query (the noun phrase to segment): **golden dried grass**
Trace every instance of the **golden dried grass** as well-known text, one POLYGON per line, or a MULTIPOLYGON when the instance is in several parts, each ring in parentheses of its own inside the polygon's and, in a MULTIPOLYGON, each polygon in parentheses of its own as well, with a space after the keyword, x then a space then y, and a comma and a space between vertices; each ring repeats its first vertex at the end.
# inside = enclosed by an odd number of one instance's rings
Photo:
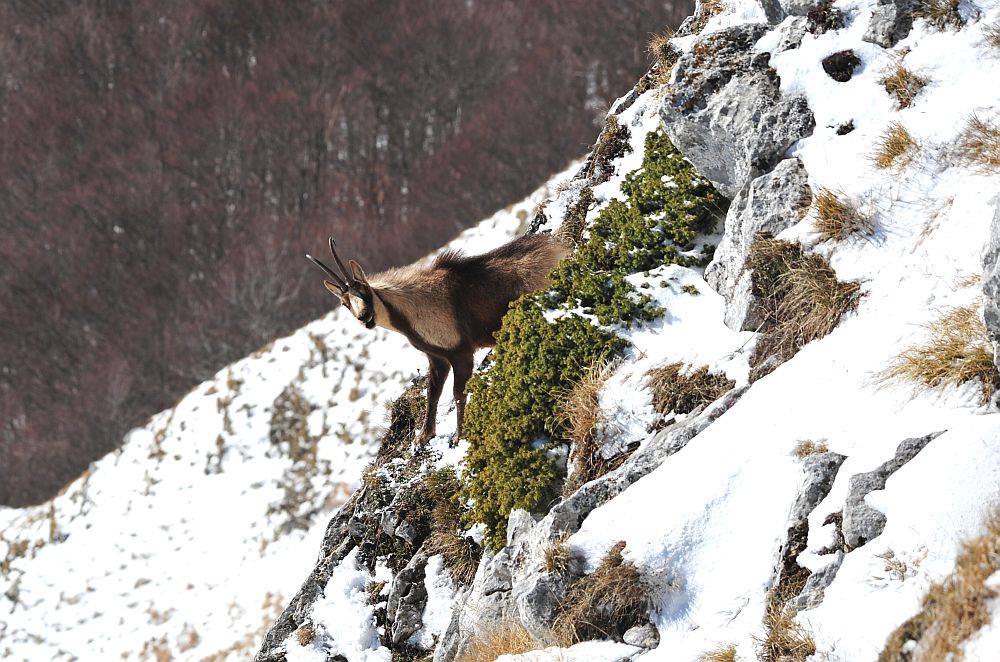
POLYGON ((816 220, 815 225, 823 240, 843 240, 852 235, 871 235, 874 230, 874 225, 870 217, 862 211, 841 192, 837 192, 824 188, 819 188, 815 198, 816 220))
POLYGON ((918 144, 907 130, 898 122, 891 122, 887 128, 879 138, 876 144, 876 148, 871 157, 872 162, 880 169, 899 168, 905 167, 913 160, 918 144))
POLYGON ((982 119, 974 114, 958 137, 957 152, 960 160, 969 164, 984 174, 992 174, 1000 172, 1000 127, 994 122, 982 119))
POLYGON ((898 379, 933 388, 950 385, 955 386, 977 379, 981 382, 981 402, 987 402, 1000 383, 1000 376, 994 363, 993 350, 987 331, 976 306, 967 306, 949 309, 938 319, 925 325, 928 335, 927 340, 902 351, 879 376, 881 381, 898 379))
POLYGON ((894 662, 912 659, 912 642, 916 642, 924 660, 950 660, 960 662, 963 658, 963 643, 991 621, 990 601, 997 597, 997 591, 985 586, 986 580, 1000 569, 1000 509, 995 509, 985 522, 985 531, 982 535, 963 543, 954 571, 944 579, 931 585, 922 602, 921 610, 892 633, 878 658, 879 662, 894 662))

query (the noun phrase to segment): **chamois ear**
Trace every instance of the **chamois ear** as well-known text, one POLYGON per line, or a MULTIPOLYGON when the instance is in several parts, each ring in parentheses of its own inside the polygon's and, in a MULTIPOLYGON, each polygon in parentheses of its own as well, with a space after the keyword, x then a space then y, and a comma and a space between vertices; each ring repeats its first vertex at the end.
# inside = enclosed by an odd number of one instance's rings
POLYGON ((329 292, 343 298, 344 291, 334 283, 328 280, 324 279, 323 283, 326 288, 329 292))
POLYGON ((353 260, 350 260, 349 263, 352 273, 354 279, 368 285, 368 280, 366 275, 363 269, 359 263, 353 260))

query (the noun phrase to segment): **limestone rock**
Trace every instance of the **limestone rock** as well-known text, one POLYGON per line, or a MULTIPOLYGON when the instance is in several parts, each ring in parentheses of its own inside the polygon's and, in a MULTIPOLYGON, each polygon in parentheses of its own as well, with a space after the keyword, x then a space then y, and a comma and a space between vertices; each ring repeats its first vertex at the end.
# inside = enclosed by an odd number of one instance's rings
POLYGON ((891 48, 908 35, 913 26, 913 0, 880 0, 873 11, 868 27, 862 38, 863 41, 876 44, 885 48, 891 48))
POLYGON ((883 489, 889 477, 914 457, 931 441, 944 432, 938 431, 922 437, 906 439, 899 444, 894 457, 872 471, 852 476, 849 483, 849 489, 843 513, 843 532, 845 547, 849 551, 861 546, 881 534, 885 527, 886 519, 884 514, 865 503, 865 496, 873 491, 883 489))
POLYGON ((409 639, 422 625, 423 612, 427 602, 428 596, 424 582, 429 554, 422 546, 404 568, 394 577, 388 597, 386 612, 390 627, 391 642, 397 645, 409 639))
POLYGON ((994 363, 1000 366, 1000 361, 997 357, 997 349, 1000 345, 1000 203, 998 203, 991 225, 989 235, 982 258, 983 270, 983 291, 985 298, 983 314, 988 334, 994 346, 994 363))
POLYGON ((746 24, 701 37, 692 49, 678 60, 661 109, 661 116, 670 139, 703 176, 707 178, 725 195, 730 198, 756 177, 770 170, 785 157, 787 150, 798 140, 811 134, 816 121, 803 96, 787 98, 781 94, 779 76, 769 65, 769 54, 754 51, 753 46, 769 30, 767 25, 746 24))
POLYGON ((772 172, 757 178, 746 188, 740 191, 732 203, 727 214, 724 234, 717 248, 712 262, 706 270, 705 277, 709 284, 726 299, 725 323, 734 330, 756 330, 760 323, 759 302, 752 296, 750 274, 744 267, 754 237, 760 233, 775 235, 800 221, 811 197, 806 171, 798 157, 780 161, 772 172))
POLYGON ((651 649, 655 648, 659 645, 660 637, 657 628, 651 624, 644 624, 646 625, 636 626, 631 628, 624 633, 623 638, 624 643, 646 649, 651 649))

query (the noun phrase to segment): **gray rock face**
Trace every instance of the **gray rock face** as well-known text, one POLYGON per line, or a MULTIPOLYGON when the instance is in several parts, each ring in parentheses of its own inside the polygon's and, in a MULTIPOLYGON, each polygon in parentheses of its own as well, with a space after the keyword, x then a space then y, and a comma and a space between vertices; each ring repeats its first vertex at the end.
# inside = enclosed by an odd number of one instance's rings
POLYGON ((298 627, 308 621, 308 613, 316 600, 321 596, 333 570, 357 545, 350 533, 349 524, 359 504, 363 501, 365 488, 363 486, 351 497, 331 520, 327 527, 318 557, 316 565, 297 593, 267 633, 255 658, 255 662, 277 662, 285 659, 284 642, 298 627))
POLYGON ((756 330, 760 323, 759 303, 751 292, 750 274, 744 267, 754 237, 761 232, 776 235, 799 221, 811 199, 811 190, 808 184, 806 171, 798 157, 782 160, 770 173, 757 178, 737 194, 729 209, 725 223, 725 232, 717 248, 712 263, 706 268, 705 277, 709 284, 726 299, 725 323, 734 330, 756 330))
POLYGON ((887 461, 872 471, 852 476, 849 483, 849 490, 843 513, 843 532, 845 547, 848 552, 866 543, 881 534, 885 527, 886 519, 884 514, 865 503, 865 496, 873 491, 884 489, 887 479, 900 468, 914 457, 931 441, 944 432, 940 431, 922 437, 907 439, 900 443, 893 458, 887 461))
POLYGON ((912 28, 913 20, 913 0, 880 0, 874 9, 867 29, 862 39, 867 42, 876 44, 885 48, 891 48, 907 36, 912 28))
POLYGON ((421 547, 408 563, 394 578, 389 592, 386 611, 392 643, 399 645, 410 638, 422 625, 422 618, 428 597, 424 583, 427 561, 429 556, 424 547, 421 547))
POLYGON ((802 487, 791 510, 786 537, 779 553, 774 576, 772 580, 772 595, 785 595, 799 593, 808 583, 810 576, 809 570, 798 565, 797 556, 806 549, 809 530, 808 517, 816 507, 829 493, 836 477, 846 457, 832 451, 807 457, 802 465, 805 476, 802 487))
POLYGON ((989 235, 982 258, 983 270, 983 291, 985 298, 983 315, 988 334, 993 343, 994 349, 994 363, 1000 366, 997 350, 1000 345, 1000 203, 998 203, 991 225, 989 235))
POLYGON ((842 563, 845 556, 844 552, 838 550, 830 564, 819 570, 810 574, 802 590, 796 597, 789 601, 788 606, 797 611, 805 610, 814 608, 820 604, 824 598, 825 590, 833 581, 842 563))
POLYGON ((565 595, 566 580, 557 574, 544 572, 539 566, 545 551, 561 535, 575 533, 589 513, 621 493, 629 486, 658 467, 666 458, 682 449, 689 441, 735 404, 745 391, 745 387, 731 391, 707 409, 693 412, 685 420, 659 432, 617 469, 585 485, 555 506, 539 521, 534 521, 529 514, 522 511, 512 513, 508 529, 508 544, 492 558, 486 553, 463 604, 454 608, 452 620, 434 655, 434 662, 450 662, 460 658, 472 635, 497 623, 514 618, 539 638, 545 634, 560 600, 565 595))
POLYGON ((753 44, 769 30, 767 25, 747 24, 702 37, 691 51, 678 60, 661 109, 661 115, 671 142, 691 161, 694 167, 730 199, 750 181, 773 168, 797 140, 811 134, 815 126, 813 114, 802 97, 785 98, 780 92, 780 79, 768 63, 769 54, 753 52, 753 44))

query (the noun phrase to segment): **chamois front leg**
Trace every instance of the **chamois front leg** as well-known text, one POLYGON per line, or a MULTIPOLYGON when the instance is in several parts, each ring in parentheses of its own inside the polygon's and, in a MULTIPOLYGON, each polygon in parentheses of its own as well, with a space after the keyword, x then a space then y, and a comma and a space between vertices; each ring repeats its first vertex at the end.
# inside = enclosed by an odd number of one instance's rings
POLYGON ((464 409, 466 401, 466 385, 472 374, 474 366, 474 357, 473 352, 462 354, 453 358, 451 364, 454 371, 454 397, 456 409, 457 423, 456 432, 449 446, 453 447, 457 444, 462 434, 464 419, 464 409))
POLYGON ((424 422, 420 433, 415 440, 419 444, 425 443, 435 436, 436 426, 436 415, 439 399, 450 368, 448 361, 442 358, 429 355, 429 362, 427 396, 427 408, 424 422))

